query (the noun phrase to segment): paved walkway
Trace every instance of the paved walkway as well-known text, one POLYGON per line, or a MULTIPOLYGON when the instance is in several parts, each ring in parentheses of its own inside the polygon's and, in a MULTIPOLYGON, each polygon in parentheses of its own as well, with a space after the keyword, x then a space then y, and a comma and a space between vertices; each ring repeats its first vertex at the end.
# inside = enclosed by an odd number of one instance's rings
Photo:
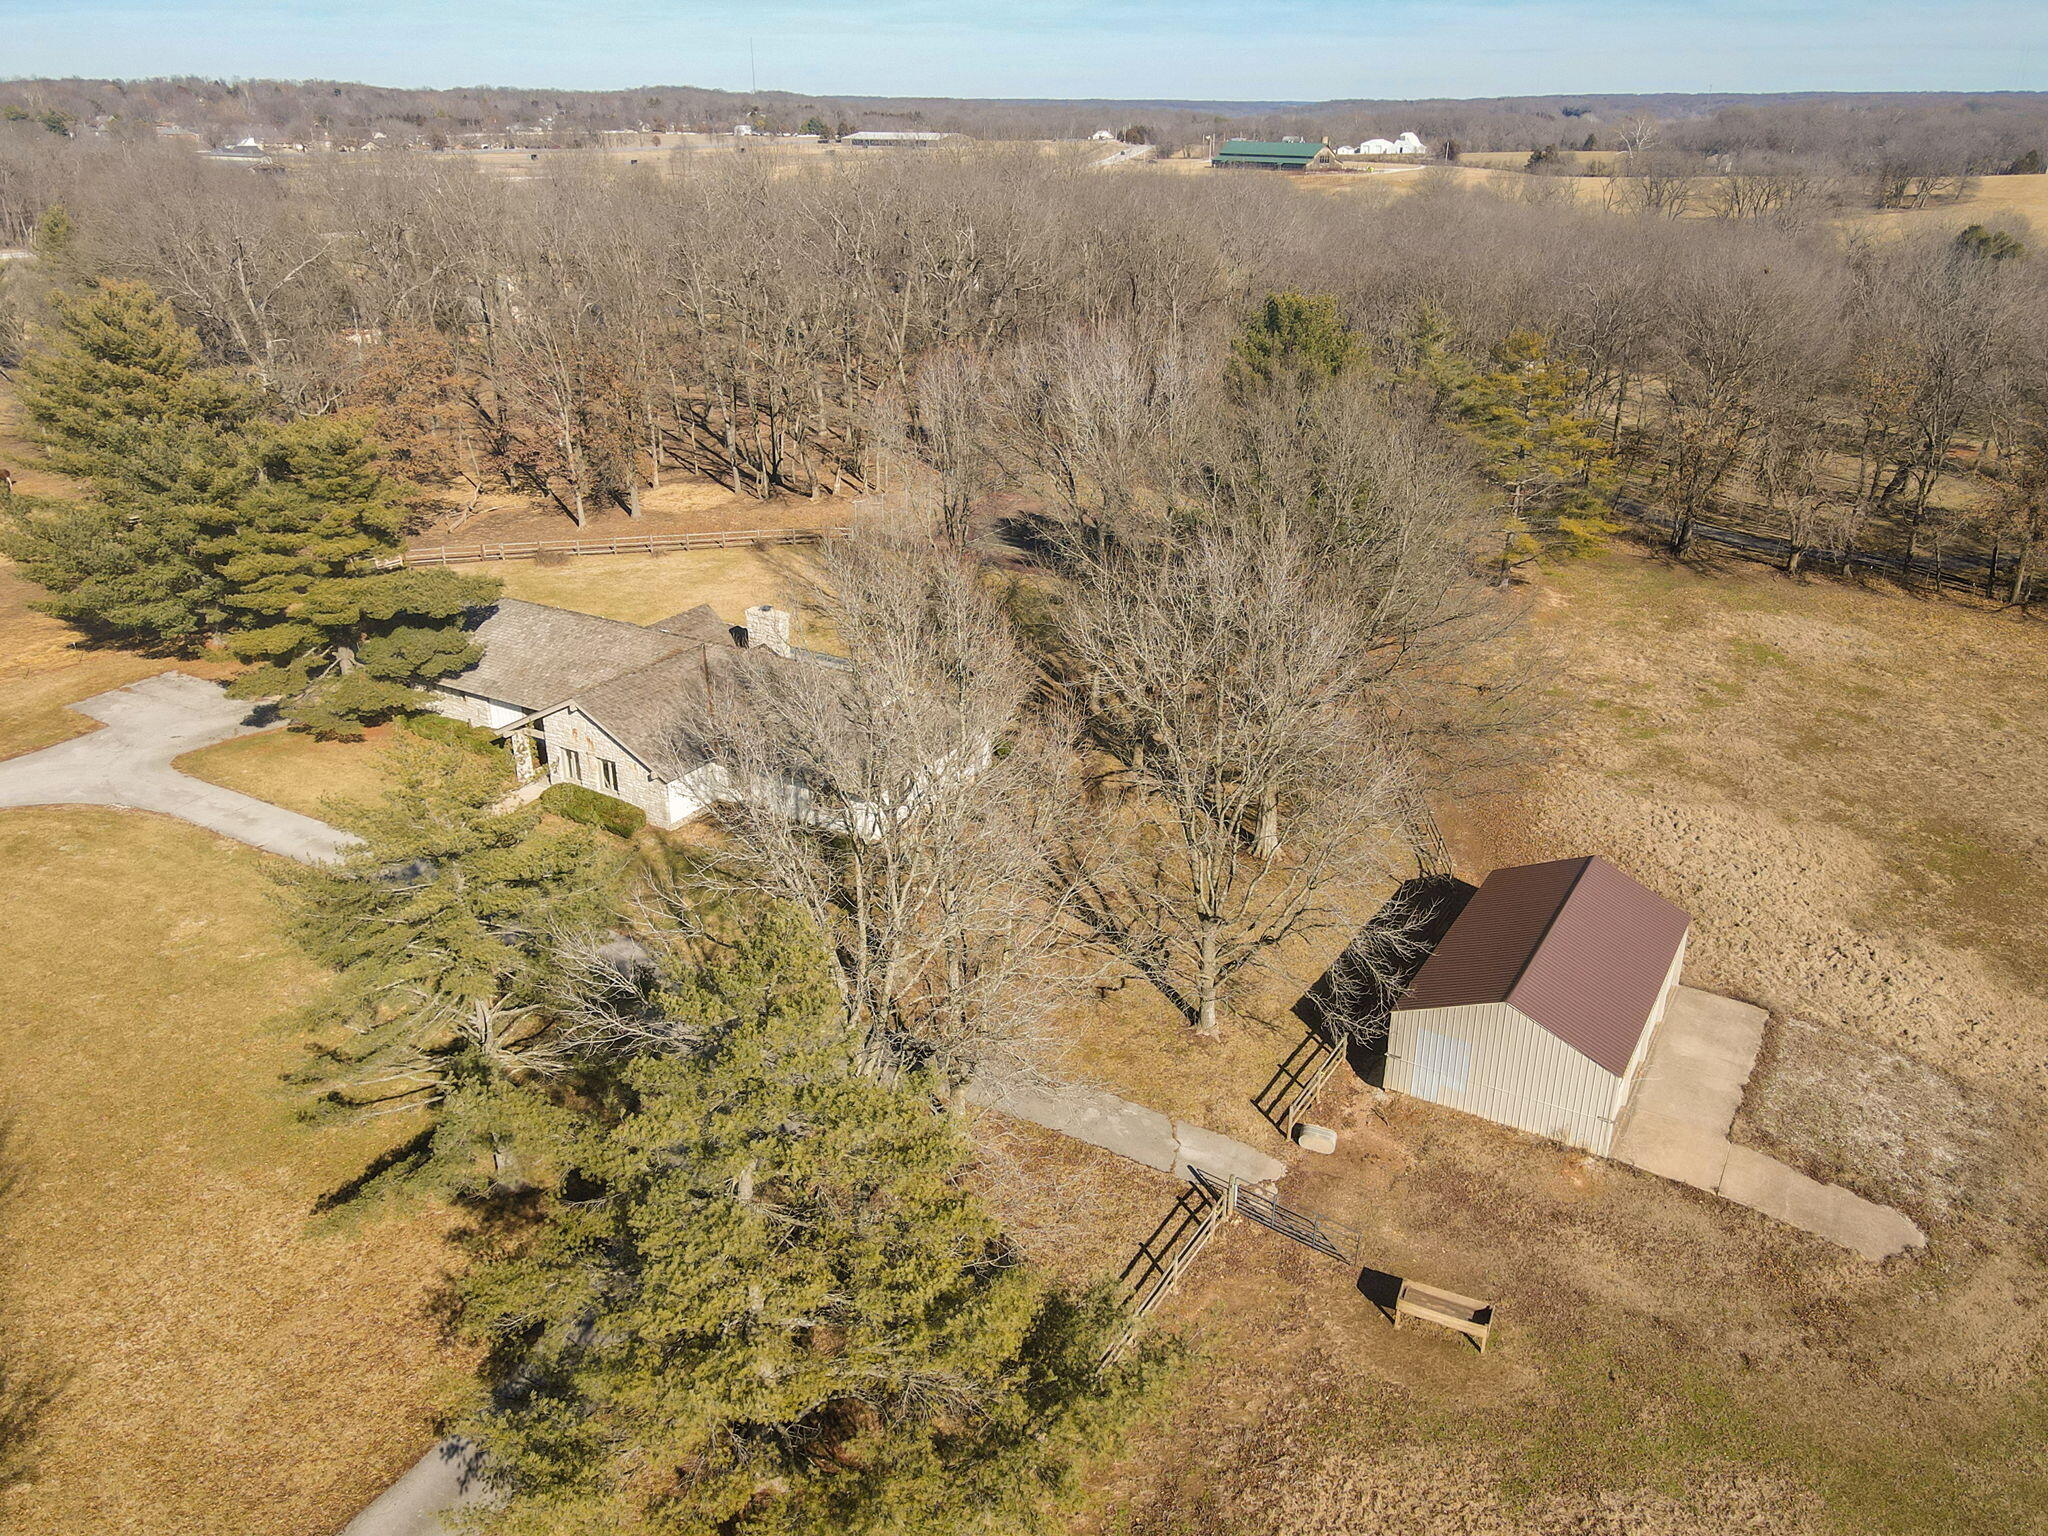
POLYGON ((442 1517, 479 1500, 484 1490, 475 1477, 476 1454, 469 1443, 453 1437, 438 1444, 343 1529, 339 1536, 442 1536, 453 1529, 442 1517))
POLYGON ((1727 1139, 1763 1038, 1764 1010, 1683 985, 1675 990, 1617 1130, 1612 1156, 1649 1172, 1697 1187, 1834 1242, 1874 1262, 1925 1244, 1925 1234, 1903 1214, 1835 1185, 1821 1183, 1753 1149, 1727 1139))
POLYGON ((89 804, 154 811, 191 822, 253 846, 306 862, 330 862, 355 839, 323 822, 178 772, 171 759, 202 747, 275 727, 250 723, 251 705, 228 699, 219 685, 176 672, 167 672, 70 706, 103 724, 102 729, 43 750, 0 762, 0 807, 89 804))
POLYGON ((1285 1162, 1235 1139, 1168 1116, 1102 1090, 1072 1085, 1048 1088, 1016 1087, 1000 1090, 968 1088, 970 1100, 1187 1180, 1191 1166, 1225 1178, 1234 1173, 1248 1185, 1278 1181, 1288 1171, 1285 1162))

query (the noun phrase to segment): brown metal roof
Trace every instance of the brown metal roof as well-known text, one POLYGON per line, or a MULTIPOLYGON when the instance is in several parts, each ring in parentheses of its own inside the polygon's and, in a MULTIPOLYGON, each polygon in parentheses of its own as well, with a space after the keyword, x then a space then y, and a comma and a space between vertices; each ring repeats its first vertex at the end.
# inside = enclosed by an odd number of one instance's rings
POLYGON ((1489 875, 1414 979, 1398 1007, 1412 1009, 1506 1002, 1611 1073, 1624 1074, 1691 920, 1685 912, 1597 856, 1499 869, 1489 875))

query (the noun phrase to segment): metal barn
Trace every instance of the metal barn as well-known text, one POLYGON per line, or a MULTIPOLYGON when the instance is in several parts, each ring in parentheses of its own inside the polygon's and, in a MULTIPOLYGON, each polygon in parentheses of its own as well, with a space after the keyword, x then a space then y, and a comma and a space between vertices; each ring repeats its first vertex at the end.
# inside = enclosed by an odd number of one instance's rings
POLYGON ((1481 884, 1390 1012, 1383 1086, 1605 1155, 1636 1074, 1682 968, 1691 919, 1685 912, 1602 859, 1587 857, 1496 870, 1481 884))
POLYGON ((1252 167, 1287 170, 1307 170, 1313 168, 1326 168, 1334 164, 1334 154, 1327 142, 1313 143, 1302 141, 1256 141, 1231 139, 1214 152, 1210 164, 1219 167, 1252 167))

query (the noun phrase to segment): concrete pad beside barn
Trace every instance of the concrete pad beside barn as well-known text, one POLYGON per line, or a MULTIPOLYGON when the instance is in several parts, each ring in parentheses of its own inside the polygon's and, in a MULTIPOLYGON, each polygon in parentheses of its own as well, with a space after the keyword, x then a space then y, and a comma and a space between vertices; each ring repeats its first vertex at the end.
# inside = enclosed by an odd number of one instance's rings
POLYGON ((1653 1039, 1615 1136, 1613 1157, 1664 1177, 1715 1192, 1719 1188, 1729 1149, 1728 1137, 1761 1044, 1767 1017, 1764 1010, 1688 986, 1674 988, 1666 1014, 1653 1039))
POLYGON ((1000 1088, 970 1084, 969 1100, 1186 1180, 1196 1168, 1226 1179, 1234 1175, 1247 1185, 1274 1184, 1288 1172, 1285 1162, 1228 1136, 1171 1117, 1103 1090, 1075 1084, 1050 1085, 1010 1084, 1000 1088))
POLYGON ((1765 1010, 1694 988, 1676 987, 1616 1133, 1612 1156, 1652 1174, 1696 1187, 1841 1245, 1875 1262, 1924 1244, 1924 1235, 1910 1218, 1838 1186, 1823 1183, 1753 1149, 1727 1140, 1763 1039, 1765 1010))

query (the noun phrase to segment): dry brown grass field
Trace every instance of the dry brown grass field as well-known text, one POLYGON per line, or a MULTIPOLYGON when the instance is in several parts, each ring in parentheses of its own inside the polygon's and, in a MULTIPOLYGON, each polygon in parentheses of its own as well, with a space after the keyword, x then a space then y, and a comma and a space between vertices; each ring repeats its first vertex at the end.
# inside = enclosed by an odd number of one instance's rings
POLYGON ((265 856, 181 823, 113 810, 65 808, 0 812, 0 863, 10 872, 0 962, 9 1001, 4 1098, 15 1188, 5 1211, 5 1335, 30 1382, 56 1388, 24 1480, 0 1495, 0 1525, 10 1530, 138 1536, 329 1536, 419 1454, 439 1401, 462 1367, 443 1345, 431 1304, 446 1263, 441 1216, 373 1217, 352 1228, 324 1228, 311 1215, 316 1200, 355 1174, 405 1127, 310 1129, 296 1123, 277 1079, 298 1051, 284 1017, 318 980, 278 934, 265 856))
POLYGON ((2039 1109, 2048 1002, 2034 916, 2048 898, 2047 796, 2036 769, 2048 740, 2048 632, 2005 615, 1740 567, 1709 573, 1621 552, 1554 573, 1535 593, 1533 639, 1557 665, 1551 755, 1515 792, 1447 815, 1462 870, 1591 850, 1608 855, 1690 906, 1698 921, 1690 980, 1765 1004, 1774 1022, 1737 1135, 1915 1214, 1931 1234, 1927 1254, 1878 1267, 1724 1202, 1450 1112, 1348 1085, 1318 1108, 1343 1137, 1337 1157, 1297 1160, 1286 1198, 1360 1229, 1366 1276, 1253 1227, 1231 1230, 1167 1310, 1199 1350, 1174 1412, 1103 1486, 1087 1530, 1126 1536, 1398 1533, 1402 1536, 2004 1535, 2048 1522, 2048 1327, 2033 1299, 2048 1280, 2048 1149, 2039 1109), (1502 1325, 1483 1360, 1452 1335, 1388 1325, 1373 1303, 1390 1274, 1406 1273, 1498 1301, 1502 1325))
POLYGON ((360 741, 321 741, 300 732, 278 730, 239 738, 181 755, 172 763, 177 770, 310 816, 323 817, 335 801, 361 802, 376 799, 384 789, 383 760, 397 727, 387 725, 370 728, 360 741))
POLYGON ((430 492, 430 499, 448 507, 410 541, 414 546, 469 545, 484 542, 613 538, 660 533, 806 527, 845 523, 853 514, 852 498, 778 495, 767 499, 736 493, 723 483, 699 477, 675 477, 643 492, 641 516, 632 517, 612 504, 593 508, 580 528, 560 507, 537 497, 493 491, 480 497, 475 508, 467 507, 454 491, 430 492))
MULTIPOLYGON (((1453 179, 1458 185, 1487 188, 1511 196, 1539 195, 1571 200, 1600 209, 1612 205, 1613 179, 1599 175, 1532 176, 1524 173, 1527 154, 1464 154, 1457 165, 1400 166, 1365 175, 1356 172, 1293 174, 1286 179, 1304 191, 1340 196, 1411 191, 1433 179, 1453 179)), ((1833 220, 1842 229, 1891 235, 1924 228, 1952 230, 2013 215, 2048 230, 2048 174, 2029 176, 1988 176, 1978 179, 1969 195, 1952 201, 1938 201, 1918 209, 1843 208, 1833 220)), ((1213 171, 1200 162, 1169 162, 1176 170, 1213 171)), ((1712 216, 1705 206, 1689 212, 1688 217, 1712 216)), ((1598 160, 1599 155, 1581 156, 1574 152, 1570 158, 1598 160)))
POLYGON ((709 603, 727 622, 738 623, 747 608, 764 602, 784 603, 805 562, 802 546, 740 547, 646 555, 564 557, 547 561, 489 561, 455 567, 463 572, 499 578, 508 597, 578 610, 631 623, 652 623, 701 603, 709 603))
POLYGON ((462 150, 438 151, 441 158, 474 165, 488 173, 520 179, 543 174, 561 166, 600 163, 616 168, 632 166, 666 175, 682 174, 699 165, 738 158, 769 165, 778 175, 808 168, 846 163, 881 155, 1013 153, 1024 147, 1048 155, 1083 155, 1096 149, 1094 145, 1051 140, 1002 141, 960 140, 937 149, 864 148, 842 144, 800 142, 768 136, 744 138, 725 133, 662 134, 662 144, 626 145, 582 148, 462 150))

